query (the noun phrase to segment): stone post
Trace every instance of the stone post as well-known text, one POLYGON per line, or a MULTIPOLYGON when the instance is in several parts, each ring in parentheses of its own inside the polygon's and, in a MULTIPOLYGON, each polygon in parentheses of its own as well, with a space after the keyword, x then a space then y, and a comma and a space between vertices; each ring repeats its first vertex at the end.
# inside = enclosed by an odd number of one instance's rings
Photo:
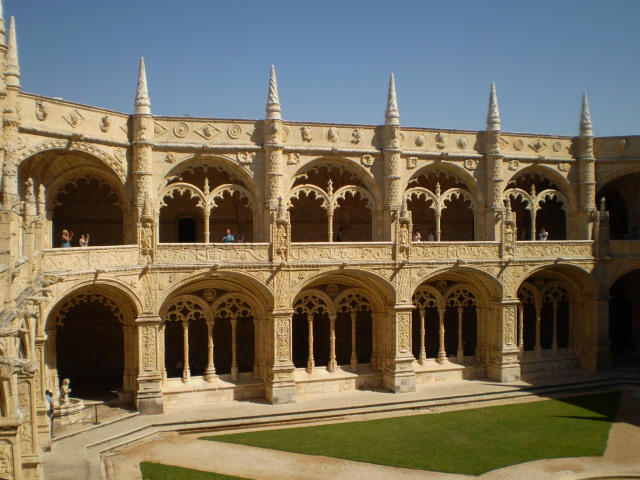
POLYGON ((493 316, 494 320, 491 326, 491 333, 489 337, 490 342, 489 349, 489 362, 487 370, 487 374, 489 378, 502 382, 509 382, 519 380, 521 375, 521 369, 519 361, 519 352, 516 335, 517 310, 520 302, 517 298, 508 298, 494 302, 493 309, 493 316))
POLYGON ((136 407, 141 414, 163 414, 163 397, 161 387, 162 381, 161 366, 162 360, 158 356, 159 347, 158 343, 161 320, 158 315, 144 314, 136 318, 138 349, 138 375, 137 379, 138 387, 136 398, 136 407))
POLYGON ((292 320, 293 310, 275 310, 268 316, 266 332, 267 336, 267 366, 265 392, 266 399, 275 404, 295 403, 296 399, 295 383, 293 377, 294 365, 292 359, 292 320))
POLYGON ((579 130, 579 135, 577 148, 579 169, 578 174, 579 179, 578 184, 579 191, 580 207, 578 219, 578 239, 592 239, 593 223, 595 219, 596 203, 595 158, 593 148, 593 143, 594 139, 588 101, 586 91, 583 98, 579 130))
POLYGON ((388 331, 386 349, 386 360, 383 375, 383 386, 395 393, 415 392, 416 388, 416 377, 412 365, 414 358, 411 351, 411 316, 414 308, 413 304, 397 304, 387 312, 387 321, 385 327, 388 331))

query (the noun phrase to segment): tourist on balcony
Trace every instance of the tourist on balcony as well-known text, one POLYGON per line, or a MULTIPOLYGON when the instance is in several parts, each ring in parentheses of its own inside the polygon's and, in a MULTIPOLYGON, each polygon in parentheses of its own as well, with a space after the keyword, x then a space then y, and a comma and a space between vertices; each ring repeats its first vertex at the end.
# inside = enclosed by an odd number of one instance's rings
POLYGON ((244 231, 240 230, 236 238, 236 242, 239 243, 244 243, 244 237, 243 232, 244 231))
POLYGON ((343 231, 342 227, 339 227, 339 230, 336 236, 336 241, 339 242, 343 241, 343 231))
POLYGON ((84 235, 84 234, 80 236, 79 242, 79 246, 82 247, 87 247, 89 242, 89 234, 84 235))
POLYGON ((419 230, 417 228, 414 232, 412 240, 414 241, 412 242, 420 242, 421 240, 421 234, 419 230))
POLYGON ((74 232, 63 229, 61 237, 61 245, 64 249, 65 248, 71 247, 71 241, 73 237, 74 232))
POLYGON ((548 239, 548 232, 543 228, 541 228, 539 235, 539 240, 542 241, 547 241, 548 239))
POLYGON ((427 235, 427 241, 429 242, 433 242, 435 241, 435 237, 433 229, 430 229, 427 235))
POLYGON ((222 237, 222 241, 225 243, 233 243, 234 241, 235 240, 233 235, 231 234, 230 229, 226 229, 226 234, 222 237))

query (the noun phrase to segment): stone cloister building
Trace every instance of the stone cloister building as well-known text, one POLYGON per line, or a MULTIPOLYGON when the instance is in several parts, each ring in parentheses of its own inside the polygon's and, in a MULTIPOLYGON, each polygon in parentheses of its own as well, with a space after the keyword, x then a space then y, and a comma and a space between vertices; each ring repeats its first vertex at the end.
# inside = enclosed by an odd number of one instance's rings
POLYGON ((14 18, 6 30, 0 21, 1 185, 0 230, 0 477, 40 478, 38 453, 50 434, 44 390, 59 394, 62 379, 71 378, 75 395, 118 392, 141 412, 154 414, 195 404, 262 397, 275 404, 296 401, 297 396, 378 387, 400 395, 435 380, 483 378, 504 382, 518 380, 523 373, 577 367, 593 370, 638 358, 640 304, 636 286, 640 277, 640 248, 635 229, 640 223, 640 137, 594 137, 585 94, 576 137, 502 132, 496 89, 492 85, 485 131, 427 129, 401 126, 393 74, 390 80, 383 125, 370 126, 283 121, 274 68, 270 73, 265 119, 253 120, 155 116, 152 112, 143 60, 140 65, 133 115, 21 91, 14 18), (74 231, 70 249, 61 247, 62 230, 74 231), (227 228, 244 242, 222 243, 227 228), (81 233, 90 235, 88 247, 78 246, 81 233), (547 241, 538 240, 542 228, 550 234, 547 241))

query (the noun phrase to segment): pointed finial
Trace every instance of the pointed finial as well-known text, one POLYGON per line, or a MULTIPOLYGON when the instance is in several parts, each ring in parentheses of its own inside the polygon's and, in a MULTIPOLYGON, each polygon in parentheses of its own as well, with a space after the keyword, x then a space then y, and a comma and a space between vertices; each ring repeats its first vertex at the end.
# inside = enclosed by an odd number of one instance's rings
POLYGON ((386 125, 399 125, 399 112, 397 104, 397 99, 395 83, 394 74, 391 72, 388 94, 386 111, 385 113, 386 125))
POLYGON ((487 131, 501 131, 501 122, 498 104, 495 82, 492 82, 490 92, 490 99, 488 112, 487 117, 487 131))
POLYGON ((266 110, 267 114, 267 119, 281 119, 281 112, 279 100, 275 67, 274 65, 271 65, 270 74, 269 90, 268 95, 266 110))
POLYGON ((579 128, 580 132, 580 136, 593 136, 593 129, 591 121, 591 117, 590 112, 586 90, 583 94, 581 114, 579 128))
POLYGON ((12 15, 10 18, 8 36, 5 69, 5 81, 7 86, 20 87, 20 83, 19 79, 20 75, 20 70, 18 60, 15 21, 12 15))
POLYGON ((151 114, 150 105, 150 99, 148 93, 145 64, 144 59, 142 56, 140 60, 137 90, 135 101, 135 105, 134 114, 151 114))

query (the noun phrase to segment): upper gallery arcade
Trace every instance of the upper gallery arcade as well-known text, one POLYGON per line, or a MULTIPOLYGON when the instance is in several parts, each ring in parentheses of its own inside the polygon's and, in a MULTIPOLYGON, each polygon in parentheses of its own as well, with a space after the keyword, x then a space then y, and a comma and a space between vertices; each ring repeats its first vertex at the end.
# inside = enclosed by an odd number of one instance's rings
POLYGON ((8 364, 0 379, 1 415, 10 419, 0 430, 0 447, 11 459, 13 470, 38 472, 37 443, 49 434, 44 391, 59 392, 61 379, 70 377, 76 394, 117 391, 144 413, 158 413, 188 404, 263 397, 274 403, 295 402, 298 395, 380 387, 396 393, 409 392, 430 381, 469 377, 513 382, 525 372, 576 367, 593 370, 639 358, 640 303, 632 288, 640 276, 640 250, 636 230, 640 222, 640 136, 594 137, 586 93, 580 109, 575 137, 503 132, 495 85, 491 85, 486 125, 483 131, 425 129, 401 125, 394 76, 390 78, 383 123, 375 126, 283 121, 275 70, 271 67, 264 120, 153 116, 144 63, 141 59, 132 115, 21 91, 15 24, 12 17, 6 32, 0 20, 0 103, 2 107, 0 241, 0 362, 8 364), (222 242, 227 229, 243 242, 222 242), (88 247, 77 242, 89 233, 88 247), (19 423, 19 409, 30 413, 19 423))

